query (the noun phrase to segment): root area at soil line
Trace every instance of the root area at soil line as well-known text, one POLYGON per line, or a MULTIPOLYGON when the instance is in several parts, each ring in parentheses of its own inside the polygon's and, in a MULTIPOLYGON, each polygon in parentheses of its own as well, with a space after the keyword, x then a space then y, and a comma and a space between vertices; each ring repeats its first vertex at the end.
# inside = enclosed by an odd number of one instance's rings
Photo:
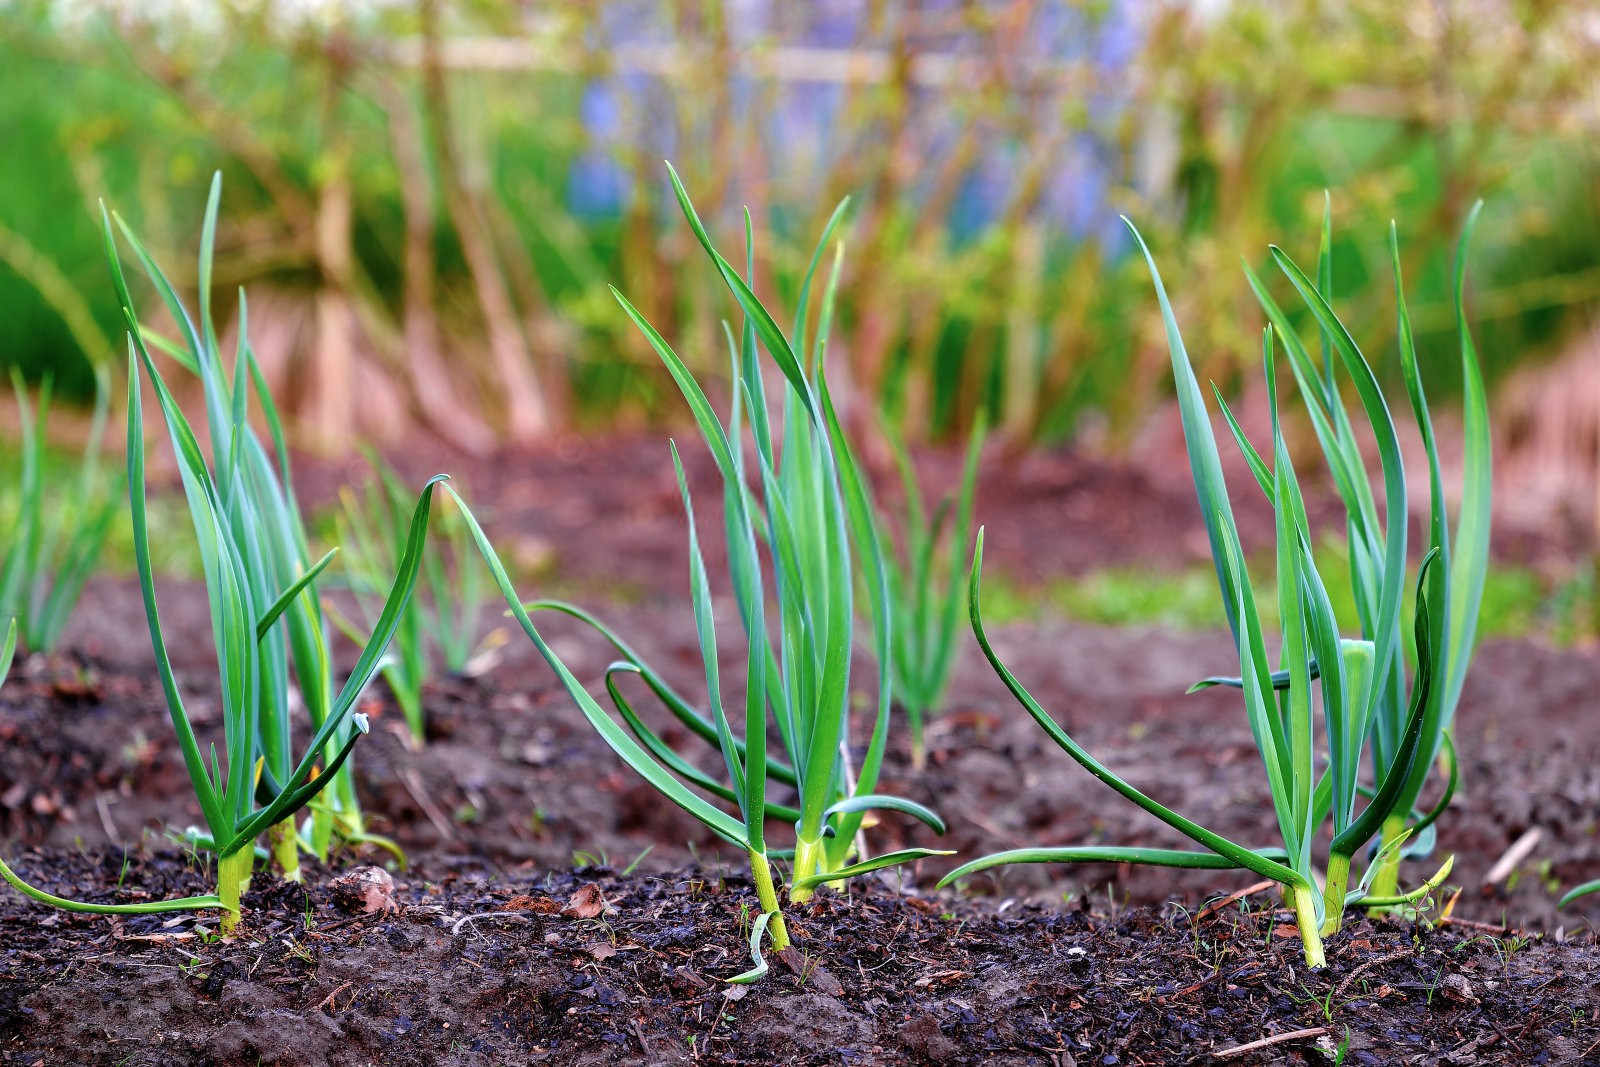
MULTIPOLYGON (((736 868, 693 867, 626 877, 602 867, 559 872, 466 870, 399 876, 392 906, 370 911, 333 887, 334 872, 312 864, 304 887, 258 877, 238 934, 218 940, 206 916, 150 916, 123 920, 52 913, 7 896, 0 905, 0 1058, 9 1063, 819 1063, 1333 1063, 1363 1064, 1593 1062, 1600 1053, 1600 947, 1593 934, 1525 938, 1358 919, 1328 944, 1328 968, 1308 972, 1292 929, 1259 898, 1211 911, 1142 907, 1107 915, 1087 910, 903 895, 885 883, 865 883, 788 912, 797 944, 754 986, 732 986, 721 980, 749 966, 745 937, 756 896, 736 868)), ((204 884, 191 857, 169 852, 127 858, 54 849, 19 857, 28 874, 58 893, 178 893, 204 884)))

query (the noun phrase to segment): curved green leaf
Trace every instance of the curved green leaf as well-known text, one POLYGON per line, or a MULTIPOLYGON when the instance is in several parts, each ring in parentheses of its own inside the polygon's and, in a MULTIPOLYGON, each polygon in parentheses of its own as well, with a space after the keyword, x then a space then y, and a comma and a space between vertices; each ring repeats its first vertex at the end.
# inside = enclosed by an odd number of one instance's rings
MULTIPOLYGON (((340 551, 336 545, 331 549, 303 575, 284 591, 257 623, 256 635, 258 642, 262 639, 293 600, 317 578, 340 551)), ((352 638, 358 642, 359 638, 352 638)))
POLYGON ((1587 895, 1600 892, 1600 878, 1579 885, 1570 890, 1559 899, 1557 906, 1563 908, 1587 895))
POLYGON ((967 876, 1000 866, 1035 863, 1069 864, 1074 863, 1119 863, 1187 869, 1222 870, 1242 868, 1239 863, 1213 852, 1135 847, 1088 846, 1020 848, 989 854, 967 862, 947 873, 937 884, 937 888, 944 888, 967 876))
MULTIPOLYGON (((590 626, 634 667, 648 686, 680 723, 701 739, 713 745, 719 744, 715 725, 672 688, 661 674, 652 668, 626 640, 595 615, 578 605, 554 599, 528 601, 523 607, 530 614, 539 611, 553 611, 570 616, 590 626)), ((796 785, 795 772, 791 766, 769 755, 767 761, 768 776, 789 785, 796 785)), ((745 752, 743 740, 735 738, 735 745, 743 760, 745 752)))
POLYGON ((855 877, 878 870, 900 865, 918 859, 936 856, 946 856, 955 854, 953 850, 941 850, 922 848, 908 848, 878 855, 869 859, 831 871, 794 879, 791 884, 793 888, 810 888, 855 877))
POLYGON ((477 548, 514 617, 591 725, 618 756, 666 798, 700 821, 721 838, 743 849, 746 837, 743 823, 696 795, 655 759, 602 709, 545 641, 524 609, 504 566, 470 508, 453 488, 446 486, 446 492, 455 502, 477 548))
MULTIPOLYGON (((1239 676, 1225 676, 1217 675, 1203 678, 1192 685, 1184 692, 1188 695, 1213 687, 1224 687, 1238 689, 1243 688, 1243 679, 1239 676)), ((1287 689, 1290 684, 1291 676, 1288 670, 1273 671, 1269 676, 1272 689, 1280 691, 1287 689)), ((1320 678, 1320 668, 1315 658, 1309 661, 1310 677, 1312 681, 1320 678)))
MULTIPOLYGON (((863 477, 839 419, 824 371, 819 367, 818 386, 826 428, 834 450, 851 533, 861 554, 873 623, 873 651, 877 689, 877 707, 873 729, 855 786, 869 796, 875 787, 887 745, 892 707, 892 640, 896 623, 889 594, 888 574, 867 480, 863 477)), ((840 823, 837 843, 829 847, 833 859, 843 858, 860 825, 859 813, 865 808, 834 805, 822 812, 824 821, 836 813, 851 815, 840 823)), ((932 811, 914 803, 911 808, 898 808, 944 833, 943 823, 932 811)), ((830 280, 829 294, 837 281, 837 272, 830 280)))
MULTIPOLYGON (((369 731, 365 715, 355 715, 351 720, 356 729, 343 743, 334 757, 323 771, 309 780, 301 781, 310 771, 309 767, 303 772, 298 769, 275 799, 268 806, 257 811, 237 828, 233 837, 224 842, 217 850, 219 856, 226 857, 249 845, 269 827, 291 817, 303 808, 324 789, 335 781, 335 777, 351 753, 357 740, 369 731)), ((311 749, 310 754, 315 754, 319 749, 311 749)))
MULTIPOLYGON (((738 804, 739 796, 735 791, 704 772, 681 756, 642 721, 616 685, 614 675, 620 673, 644 674, 638 665, 629 661, 615 661, 606 668, 604 680, 613 705, 635 735, 653 755, 671 770, 690 783, 731 803, 738 804)), ((798 809, 769 800, 764 804, 765 818, 795 822, 801 817, 798 809)))
POLYGON ((731 984, 750 984, 765 976, 770 970, 761 950, 761 943, 770 921, 778 912, 770 911, 759 914, 753 922, 748 944, 754 966, 749 970, 724 980, 731 984))
POLYGON ((135 562, 159 677, 184 762, 203 815, 215 835, 231 828, 231 816, 224 811, 217 785, 209 775, 176 681, 165 642, 155 592, 149 542, 145 477, 145 453, 139 361, 135 354, 135 341, 129 337, 127 423, 127 472, 135 562))
MULTIPOLYGON (((1441 735, 1441 755, 1445 760, 1447 772, 1446 783, 1440 797, 1433 807, 1408 828, 1415 835, 1419 835, 1435 823, 1451 803, 1459 781, 1459 768, 1451 730, 1445 730, 1441 735)), ((1431 851, 1431 845, 1425 845, 1426 849, 1431 851)), ((1408 850, 1408 855, 1418 854, 1408 850)))
POLYGON ((820 418, 810 386, 791 346, 769 313, 735 269, 716 250, 676 171, 669 161, 666 165, 681 210, 698 240, 713 262, 778 367, 789 381, 813 422, 820 418))
POLYGON ((975 637, 986 658, 1011 693, 1054 741, 1095 778, 1136 805, 1203 846, 1264 877, 1294 887, 1309 888, 1307 880, 1292 868, 1268 859, 1197 824, 1142 793, 1102 764, 1078 744, 1042 707, 1011 673, 994 651, 984 630, 981 614, 981 574, 984 531, 980 526, 969 581, 969 614, 975 637))
POLYGON ((124 915, 141 914, 154 914, 184 910, 227 910, 219 896, 213 894, 160 901, 153 901, 130 904, 101 904, 76 901, 54 895, 30 885, 19 876, 0 858, 0 877, 21 893, 34 900, 62 910, 79 913, 124 915))
MULTIPOLYGON (((914 817, 941 835, 946 832, 946 825, 939 815, 924 805, 903 797, 884 794, 856 794, 837 802, 827 808, 824 813, 825 818, 836 814, 859 813, 875 810, 891 810, 914 817)), ((839 835, 848 838, 849 834, 839 835)))
POLYGON ((1372 637, 1375 643, 1375 662, 1362 719, 1367 719, 1378 705, 1383 692, 1382 679, 1387 676, 1399 642, 1389 637, 1397 632, 1404 591, 1407 527, 1406 478, 1395 426, 1377 379, 1351 336, 1313 284, 1280 247, 1269 246, 1270 255, 1301 296, 1321 328, 1330 337, 1359 394, 1378 448, 1385 486, 1385 531, 1377 616, 1372 637))

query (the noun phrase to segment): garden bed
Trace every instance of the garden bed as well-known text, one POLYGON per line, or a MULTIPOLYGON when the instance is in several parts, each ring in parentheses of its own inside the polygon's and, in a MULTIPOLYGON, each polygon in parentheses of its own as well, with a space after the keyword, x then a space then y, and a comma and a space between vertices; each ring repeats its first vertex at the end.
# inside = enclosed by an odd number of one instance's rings
MULTIPOLYGON (((741 858, 642 784, 600 741, 520 635, 513 633, 496 666, 475 679, 447 679, 427 691, 429 742, 417 751, 387 700, 368 701, 376 729, 356 748, 356 778, 374 830, 392 835, 410 855, 394 914, 345 915, 315 865, 305 890, 260 877, 240 935, 223 943, 202 935, 209 918, 116 920, 55 914, 7 893, 0 915, 0 1052, 11 1062, 308 1062, 668 1061, 858 1061, 1174 1062, 1301 1030, 1325 1031, 1264 1046, 1232 1061, 1329 1061, 1349 1030, 1349 1062, 1576 1062, 1599 1054, 1600 896, 1558 913, 1559 889, 1600 872, 1600 768, 1592 707, 1600 657, 1521 641, 1487 641, 1471 669, 1458 718, 1463 787, 1440 826, 1440 854, 1456 854, 1451 923, 1439 928, 1359 923, 1329 941, 1329 970, 1309 975, 1262 892, 1195 920, 1209 900, 1250 886, 1248 874, 1102 866, 1007 868, 938 894, 930 887, 956 860, 924 861, 900 874, 792 913, 807 957, 734 996, 719 979, 749 966, 738 918, 753 902, 741 858), (614 911, 584 918, 559 914, 575 891, 593 881, 614 911), (1537 830, 1531 849, 1504 879, 1486 878, 1512 845, 1537 830)), ((23 875, 66 895, 126 899, 194 891, 202 882, 162 829, 199 821, 152 665, 137 586, 128 580, 95 579, 68 634, 66 655, 18 662, 0 700, 0 838, 23 875)), ((1197 677, 1237 661, 1226 634, 1116 630, 1055 621, 991 628, 997 649, 1037 696, 1113 769, 1208 826, 1243 841, 1268 840, 1274 828, 1254 745, 1235 695, 1182 692, 1197 677)), ((868 832, 874 850, 929 844, 971 855, 1027 843, 1181 844, 1172 831, 1112 797, 1053 747, 967 645, 920 776, 895 736, 882 788, 937 806, 952 824, 944 840, 894 813, 868 832)), ((493 503, 496 523, 534 559, 543 545, 560 545, 549 584, 597 609, 688 694, 704 689, 687 603, 681 512, 670 478, 609 479, 576 457, 544 457, 559 480, 492 483, 487 465, 462 481, 493 503), (621 516, 594 537, 597 513, 621 516)), ((1183 525, 1194 499, 1128 515, 1118 480, 1054 459, 983 498, 995 571, 1034 580, 1022 545, 1049 544, 1052 573, 1147 556, 1165 565, 1205 558, 1204 531, 1183 525), (1045 500, 1077 502, 1053 530, 1043 521, 1045 500), (1099 517, 1120 515, 1129 537, 1108 535, 1099 517)), ((218 698, 207 641, 172 649, 198 728, 216 728, 218 698)), ((203 589, 172 580, 159 585, 168 633, 209 633, 203 589)), ((592 682, 611 655, 580 628, 552 618, 545 630, 574 671, 592 682)), ((641 713, 708 768, 718 759, 645 701, 641 713)), ((1433 870, 1408 863, 1408 883, 1433 870)), ((644 449, 608 453, 613 466, 644 449)), ((382 860, 371 850, 340 865, 382 860)))
MULTIPOLYGON (((707 866, 625 878, 603 869, 551 872, 524 867, 417 871, 396 890, 393 910, 344 905, 316 869, 309 889, 274 881, 251 895, 246 923, 227 941, 211 938, 194 918, 124 921, 40 915, 9 900, 0 914, 6 933, 0 989, 2 1047, 11 1063, 442 1063, 1027 1063, 1332 1062, 1343 1047, 1346 1063, 1570 1063, 1594 1056, 1600 1036, 1600 954, 1592 939, 1562 944, 1358 921, 1329 947, 1329 968, 1307 974, 1292 927, 1283 937, 1271 912, 1224 907, 1208 915, 1144 907, 1109 917, 1091 911, 934 900, 864 884, 792 910, 790 921, 812 955, 790 951, 758 985, 730 987, 718 979, 745 966, 737 925, 756 899, 742 875, 707 866)), ((104 887, 119 867, 55 850, 41 867, 53 889, 81 893, 104 887)), ((156 892, 181 892, 198 884, 179 857, 131 862, 127 878, 156 892)))

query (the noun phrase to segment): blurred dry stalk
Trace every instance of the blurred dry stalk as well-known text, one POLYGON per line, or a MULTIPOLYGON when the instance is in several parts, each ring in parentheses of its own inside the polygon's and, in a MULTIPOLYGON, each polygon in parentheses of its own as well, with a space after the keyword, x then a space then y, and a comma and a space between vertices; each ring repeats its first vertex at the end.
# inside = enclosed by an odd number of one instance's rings
MULTIPOLYGON (((140 146, 138 216, 159 245, 192 241, 190 219, 171 219, 168 204, 193 199, 163 143, 180 137, 236 176, 216 265, 219 283, 247 284, 260 302, 300 299, 313 309, 261 339, 261 355, 306 440, 330 447, 403 433, 415 421, 474 453, 597 417, 605 423, 655 415, 661 372, 606 299, 605 283, 617 282, 704 372, 721 371, 723 296, 682 263, 691 251, 681 230, 663 226, 661 156, 671 155, 730 247, 747 203, 772 272, 757 288, 787 292, 831 204, 854 195, 834 361, 858 408, 888 404, 911 440, 962 427, 981 403, 1014 443, 1083 430, 1092 411, 1118 441, 1161 395, 1163 356, 1142 275, 1127 268, 1116 213, 1132 214, 1160 247, 1199 371, 1227 385, 1251 355, 1258 320, 1236 266, 1274 240, 1309 242, 1324 186, 1332 186, 1351 288, 1377 271, 1383 224, 1401 218, 1410 278, 1437 272, 1467 203, 1490 196, 1489 247, 1556 241, 1571 219, 1523 197, 1542 188, 1525 167, 1532 153, 1561 155, 1594 190, 1600 33, 1586 4, 1461 0, 1424 5, 1306 0, 1211 5, 1053 0, 866 0, 810 5, 689 0, 602 0, 583 4, 429 0, 293 6, 314 15, 292 22, 271 4, 216 4, 204 32, 186 34, 128 3, 98 0, 114 16, 121 57, 169 93, 176 106, 140 146), (573 209, 599 173, 618 183, 614 218, 573 209)), ((1476 308, 1506 317, 1592 301, 1600 292, 1598 269, 1551 255, 1531 278, 1515 258, 1483 272, 1476 308)), ((86 123, 71 146, 86 203, 107 188, 100 146, 126 132, 86 123)), ((1392 312, 1392 296, 1374 285, 1348 317, 1375 335, 1392 312)), ((105 58, 105 39, 84 32, 44 46, 105 58)))
POLYGON ((1517 489, 1506 506, 1522 511, 1521 517, 1547 526, 1554 519, 1570 530, 1595 533, 1600 544, 1600 328, 1599 324, 1569 346, 1563 357, 1549 364, 1519 369, 1504 382, 1499 399, 1497 431, 1498 476, 1517 489))

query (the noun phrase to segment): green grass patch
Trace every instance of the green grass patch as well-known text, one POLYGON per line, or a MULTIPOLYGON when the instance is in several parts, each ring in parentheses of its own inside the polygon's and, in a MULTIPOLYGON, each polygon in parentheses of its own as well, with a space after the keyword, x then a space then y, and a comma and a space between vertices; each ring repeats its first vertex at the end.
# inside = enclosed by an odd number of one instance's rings
MULTIPOLYGON (((175 486, 151 493, 148 515, 153 563, 158 574, 181 578, 197 578, 202 574, 199 556, 190 536, 187 507, 181 493, 175 486)), ((57 529, 61 524, 60 510, 73 506, 68 496, 78 485, 79 451, 46 443, 41 452, 41 479, 44 490, 43 506, 46 524, 57 529)), ((135 573, 132 524, 125 502, 114 514, 95 574, 128 577, 135 573)), ((20 490, 15 477, 0 480, 0 530, 16 530, 22 507, 20 490)), ((0 471, 14 472, 21 468, 23 450, 17 440, 0 439, 0 471)), ((113 467, 120 461, 109 455, 104 462, 113 467)))
MULTIPOLYGON (((1080 577, 1021 582, 999 572, 986 579, 985 613, 998 623, 1036 622, 1054 616, 1104 626, 1164 626, 1175 630, 1202 631, 1217 629, 1219 604, 1215 576, 1209 566, 1162 571, 1139 567, 1107 567, 1080 577)), ((1500 566, 1489 571, 1484 589, 1479 630, 1484 637, 1534 637, 1564 647, 1594 639, 1600 632, 1600 584, 1588 568, 1554 580, 1523 566, 1500 566)), ((1317 551, 1318 564, 1330 575, 1345 571, 1343 543, 1325 543, 1317 551)), ((1355 606, 1347 585, 1333 584, 1328 591, 1340 619, 1355 619, 1355 606)), ((1271 577, 1271 560, 1258 558, 1249 565, 1253 580, 1263 589, 1271 577)), ((1277 625, 1276 605, 1266 598, 1259 606, 1264 625, 1277 625)))

